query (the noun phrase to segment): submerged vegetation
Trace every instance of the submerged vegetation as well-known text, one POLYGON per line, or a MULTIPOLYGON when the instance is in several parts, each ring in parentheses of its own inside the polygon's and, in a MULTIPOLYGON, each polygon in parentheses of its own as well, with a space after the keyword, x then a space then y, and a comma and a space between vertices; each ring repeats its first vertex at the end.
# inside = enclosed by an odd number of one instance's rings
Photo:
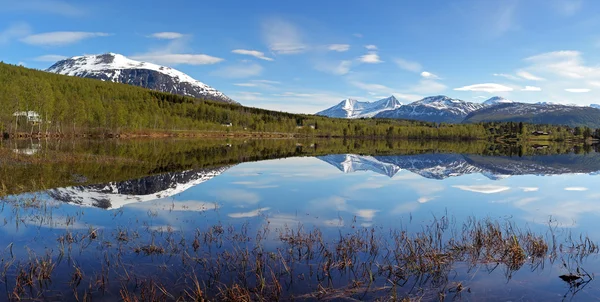
POLYGON ((68 218, 52 217, 57 204, 44 200, 7 199, 3 212, 11 213, 4 226, 41 230, 58 225, 63 226, 45 237, 43 246, 24 247, 12 242, 1 251, 3 292, 8 300, 66 300, 87 301, 101 299, 131 301, 228 301, 333 300, 337 299, 394 301, 455 299, 465 296, 481 299, 489 298, 488 294, 476 281, 480 276, 503 280, 508 285, 517 272, 526 271, 537 273, 554 264, 561 264, 560 278, 566 282, 566 295, 574 296, 594 278, 585 268, 587 256, 599 254, 599 246, 584 235, 575 235, 550 220, 545 234, 519 227, 512 221, 472 217, 461 223, 447 215, 433 219, 422 227, 411 227, 411 221, 392 229, 358 226, 354 220, 346 226, 340 221, 336 232, 300 224, 272 224, 269 216, 261 217, 259 223, 235 225, 194 223, 196 230, 182 230, 172 226, 152 227, 152 215, 137 218, 140 225, 120 220, 119 212, 115 212, 115 226, 111 229, 99 229, 92 226, 78 227, 85 214, 83 210, 68 218))

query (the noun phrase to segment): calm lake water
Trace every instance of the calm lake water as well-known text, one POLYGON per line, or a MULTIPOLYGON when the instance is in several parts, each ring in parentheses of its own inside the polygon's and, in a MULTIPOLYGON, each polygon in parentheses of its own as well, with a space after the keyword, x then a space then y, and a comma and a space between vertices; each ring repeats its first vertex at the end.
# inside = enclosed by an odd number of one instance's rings
POLYGON ((600 273, 597 251, 582 256, 579 252, 587 238, 600 242, 599 153, 568 146, 526 146, 515 150, 479 143, 458 144, 399 142, 305 142, 287 141, 262 141, 24 142, 4 143, 5 160, 0 160, 5 186, 0 243, 7 297, 40 297, 52 300, 76 300, 74 293, 108 301, 122 297, 124 288, 138 294, 143 287, 137 279, 152 278, 179 293, 193 281, 192 274, 217 296, 219 286, 242 280, 257 288, 256 269, 238 269, 235 254, 249 253, 256 260, 257 247, 269 257, 295 257, 294 245, 282 240, 284 234, 318 231, 323 241, 336 245, 347 234, 377 234, 378 247, 394 246, 392 233, 399 229, 410 235, 426 231, 443 220, 447 230, 439 240, 455 238, 473 220, 491 220, 521 232, 532 231, 557 246, 559 254, 513 267, 492 261, 470 264, 457 258, 441 277, 432 273, 416 276, 408 274, 393 286, 389 276, 377 274, 390 251, 382 247, 376 256, 365 252, 353 260, 369 264, 369 268, 338 269, 324 278, 321 256, 299 258, 290 267, 277 260, 266 266, 264 280, 279 279, 283 290, 280 299, 330 299, 389 300, 396 296, 439 300, 441 292, 446 299, 522 301, 557 300, 600 300, 600 286, 593 276, 600 273), (38 279, 20 292, 15 287, 21 271, 31 266, 32 259, 46 259, 52 263, 54 280, 38 279), (83 271, 79 284, 72 284, 77 269, 83 271), (366 273, 375 275, 367 278, 373 285, 362 282, 366 273), (571 281, 558 278, 565 275, 578 277, 571 281), (162 252, 153 252, 152 247, 160 247, 162 252))

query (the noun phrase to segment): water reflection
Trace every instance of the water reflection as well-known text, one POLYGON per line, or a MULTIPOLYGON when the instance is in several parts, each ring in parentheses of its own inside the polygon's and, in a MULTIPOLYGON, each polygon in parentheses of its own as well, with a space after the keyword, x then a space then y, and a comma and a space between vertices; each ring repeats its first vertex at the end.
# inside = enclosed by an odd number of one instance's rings
MULTIPOLYGON (((459 229, 473 217, 513 223, 510 229, 528 229, 546 235, 550 243, 554 234, 548 231, 549 225, 565 228, 563 235, 583 233, 599 241, 600 194, 595 192, 600 168, 600 157, 594 152, 586 154, 554 154, 531 156, 490 156, 455 153, 433 153, 402 155, 374 155, 341 154, 293 157, 235 164, 227 163, 211 167, 164 172, 153 168, 150 176, 58 188, 8 197, 7 205, 15 207, 0 212, 0 218, 5 220, 0 246, 7 246, 13 241, 15 255, 27 255, 32 251, 43 254, 56 243, 56 237, 76 241, 79 261, 105 257, 110 250, 125 258, 111 258, 112 263, 123 261, 156 275, 159 268, 178 279, 181 260, 189 267, 216 274, 224 267, 210 267, 201 257, 216 251, 234 259, 227 249, 230 240, 239 240, 239 250, 266 251, 280 264, 280 257, 290 257, 298 246, 291 243, 282 244, 280 234, 288 234, 292 230, 312 232, 318 226, 318 235, 328 242, 342 242, 340 237, 357 232, 367 242, 372 229, 382 235, 369 243, 368 248, 385 246, 394 230, 406 230, 403 236, 430 231, 433 222, 444 221, 444 229, 439 238, 452 243, 453 227, 459 229), (247 249, 246 242, 258 232, 261 249, 247 249), (28 201, 33 198, 52 201, 46 209, 28 201), (86 251, 91 233, 103 239, 86 251), (155 254, 157 246, 166 250, 164 258, 155 254), (204 238, 203 246, 195 247, 192 243, 198 238, 204 238), (228 229, 236 229, 227 240, 223 239, 228 229), (208 254, 193 254, 204 248, 210 249, 208 254), (142 255, 147 257, 132 255, 132 250, 142 255)), ((461 293, 466 299, 491 299, 508 296, 530 301, 540 297, 551 298, 565 293, 590 298, 599 294, 592 278, 577 270, 584 266, 591 272, 600 267, 595 260, 566 258, 564 266, 560 258, 534 257, 526 255, 512 266, 483 261, 475 263, 443 262, 444 273, 431 279, 403 279, 401 266, 389 268, 398 284, 438 285, 444 288, 446 294, 461 293), (499 292, 498 284, 502 284, 511 293, 499 292), (574 293, 585 285, 585 293, 574 293), (460 290, 468 287, 472 292, 460 290)), ((308 278, 310 269, 303 265, 294 273, 308 278)), ((150 167, 170 167, 175 161, 161 162, 150 167)), ((581 247, 563 247, 567 256, 581 247)), ((374 296, 354 296, 358 299, 367 299, 374 296)), ((291 276, 281 267, 282 276, 291 276)), ((310 248, 320 248, 315 240, 310 248)), ((339 280, 351 273, 340 273, 339 280)), ((444 249, 444 254, 459 251, 444 249)), ((299 257, 297 265, 307 260, 299 257)), ((378 280, 386 282, 382 276, 375 276, 378 280)), ((371 269, 382 271, 382 266, 371 269)))

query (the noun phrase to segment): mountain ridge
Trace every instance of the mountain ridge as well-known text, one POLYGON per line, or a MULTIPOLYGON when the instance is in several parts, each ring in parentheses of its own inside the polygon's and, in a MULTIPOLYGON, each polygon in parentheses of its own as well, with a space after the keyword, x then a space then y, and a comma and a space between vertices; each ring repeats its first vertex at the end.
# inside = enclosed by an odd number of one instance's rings
POLYGON ((45 71, 60 74, 101 80, 132 85, 159 91, 198 98, 237 104, 236 102, 221 92, 210 86, 201 82, 178 70, 168 67, 146 62, 136 61, 116 53, 106 53, 104 54, 77 56, 58 61, 45 71))

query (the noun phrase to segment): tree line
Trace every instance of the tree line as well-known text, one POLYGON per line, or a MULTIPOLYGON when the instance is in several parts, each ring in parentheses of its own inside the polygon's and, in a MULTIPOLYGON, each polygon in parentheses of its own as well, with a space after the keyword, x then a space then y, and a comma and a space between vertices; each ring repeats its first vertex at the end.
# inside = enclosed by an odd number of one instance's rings
MULTIPOLYGON (((240 132, 244 131, 261 132, 281 132, 306 136, 380 138, 446 139, 453 140, 477 139, 509 135, 527 135, 527 131, 534 129, 544 130, 553 126, 528 125, 526 131, 512 123, 445 124, 416 121, 381 119, 340 119, 273 111, 187 97, 154 91, 129 85, 61 75, 0 63, 0 131, 4 133, 41 133, 78 134, 93 132, 100 133, 122 133, 146 130, 182 130, 240 132), (37 120, 32 121, 16 112, 34 112, 40 116, 37 120)), ((575 135, 575 130, 568 127, 553 127, 551 136, 565 138, 575 135)), ((598 132, 587 129, 586 134, 598 132)))

